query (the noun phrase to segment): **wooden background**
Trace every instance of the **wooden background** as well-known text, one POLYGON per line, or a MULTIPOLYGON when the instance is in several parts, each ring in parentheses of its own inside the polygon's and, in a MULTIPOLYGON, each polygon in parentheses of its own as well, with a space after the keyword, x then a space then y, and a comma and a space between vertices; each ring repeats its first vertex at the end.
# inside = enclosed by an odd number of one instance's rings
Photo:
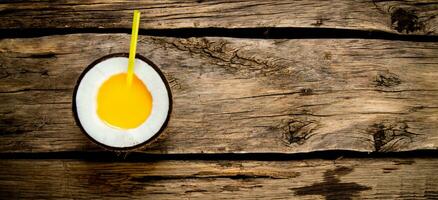
POLYGON ((375 199, 433 199, 438 197, 438 96, 438 2, 425 0, 419 1, 212 1, 111 1, 95 0, 83 2, 66 0, 49 1, 1 1, 0 9, 0 198, 45 198, 92 199, 96 198, 207 199, 265 198, 274 199, 375 199), (74 121, 72 110, 73 89, 82 71, 93 61, 108 54, 128 52, 133 8, 142 11, 138 51, 158 65, 170 83, 174 102, 174 109, 165 136, 149 147, 127 154, 108 153, 87 140, 74 121))

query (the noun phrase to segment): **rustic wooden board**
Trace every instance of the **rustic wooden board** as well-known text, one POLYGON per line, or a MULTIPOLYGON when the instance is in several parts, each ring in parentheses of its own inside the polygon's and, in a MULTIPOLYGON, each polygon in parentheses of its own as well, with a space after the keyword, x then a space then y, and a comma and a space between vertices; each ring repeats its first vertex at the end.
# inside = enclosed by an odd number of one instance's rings
POLYGON ((0 198, 5 199, 30 198, 50 198, 87 199, 106 198, 129 199, 268 199, 382 199, 433 199, 438 198, 438 159, 425 159, 343 159, 334 161, 328 160, 282 161, 179 161, 131 162, 114 163, 71 160, 0 160, 0 198))
MULTIPOLYGON (((166 134, 150 147, 136 150, 142 152, 168 154, 215 153, 292 153, 331 150, 351 150, 365 152, 395 152, 438 148, 438 43, 352 39, 330 39, 268 40, 221 38, 217 37, 181 39, 182 38, 140 36, 139 52, 157 64, 169 80, 174 98, 174 110, 166 134)), ((237 199, 438 199, 438 158, 379 158, 323 160, 317 159, 280 161, 224 160, 124 160, 116 163, 105 159, 90 161, 90 157, 80 160, 50 157, 63 154, 32 154, 40 152, 102 151, 82 134, 73 118, 72 101, 73 89, 80 74, 91 62, 105 55, 128 51, 129 34, 67 34, 69 35, 22 39, 0 39, 0 152, 7 157, 0 159, 0 199, 35 198, 95 199, 100 198, 135 199, 237 199), (33 152, 25 155, 47 155, 39 159, 13 159, 17 152, 33 152)), ((0 6, 0 32, 12 38, 14 30, 27 31, 42 30, 46 33, 99 32, 125 32, 131 28, 132 9, 140 9, 142 13, 141 28, 165 34, 173 29, 192 28, 184 32, 217 30, 197 28, 261 28, 257 31, 276 27, 297 28, 324 28, 383 31, 397 34, 438 35, 438 3, 430 0, 412 1, 391 1, 371 0, 353 1, 201 1, 111 1, 95 0, 84 2, 57 0, 49 2, 19 1, 1 1, 0 6)))
POLYGON ((402 34, 437 35, 438 17, 438 3, 432 0, 398 1, 364 0, 360 1, 341 0, 321 1, 317 0, 303 1, 290 1, 286 0, 278 1, 263 0, 237 1, 161 1, 149 0, 145 1, 117 0, 97 0, 82 2, 71 0, 59 0, 55 1, 7 1, 0 4, 0 28, 7 28, 131 28, 132 9, 140 9, 142 13, 141 28, 146 29, 204 28, 212 27, 221 28, 286 27, 308 27, 338 28, 362 30, 376 30, 402 34))
MULTIPOLYGON (((425 43, 401 41, 336 39, 272 40, 218 38, 197 38, 183 39, 140 36, 139 53, 149 58, 161 68, 170 82, 174 99, 174 110, 165 136, 145 151, 157 153, 188 153, 273 152, 290 153, 328 150, 351 150, 369 152, 388 152, 438 148, 438 43, 425 43)), ((100 150, 81 133, 72 116, 72 99, 73 89, 80 74, 91 62, 107 54, 128 51, 129 34, 75 34, 69 35, 22 39, 4 39, 0 41, 0 152, 11 152, 95 151, 100 150)))

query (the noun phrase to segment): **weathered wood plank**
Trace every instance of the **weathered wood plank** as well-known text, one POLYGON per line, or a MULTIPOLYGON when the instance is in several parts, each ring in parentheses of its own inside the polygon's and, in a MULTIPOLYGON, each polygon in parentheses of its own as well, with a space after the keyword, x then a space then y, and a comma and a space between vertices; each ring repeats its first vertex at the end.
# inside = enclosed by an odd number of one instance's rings
POLYGON ((328 160, 280 161, 171 161, 138 162, 132 163, 96 162, 72 160, 0 160, 0 195, 1 199, 42 198, 92 199, 101 198, 136 199, 284 199, 419 199, 433 199, 438 198, 438 159, 425 159, 343 159, 334 161, 328 160))
MULTIPOLYGON (((161 68, 170 82, 174 99, 174 110, 165 137, 145 151, 152 152, 171 153, 277 152, 290 153, 326 150, 352 150, 368 152, 401 151, 438 148, 438 43, 424 43, 400 41, 365 40, 267 40, 220 38, 197 38, 183 39, 140 36, 139 53, 149 58, 161 68)), ((128 51, 129 34, 77 34, 24 39, 0 39, 0 65, 1 69, 0 89, 0 152, 37 152, 99 150, 88 141, 74 122, 71 106, 73 89, 80 74, 92 61, 108 54, 128 51)))
POLYGON ((290 1, 286 0, 278 1, 260 0, 242 1, 153 1, 135 1, 125 0, 119 1, 96 0, 84 2, 79 2, 71 0, 58 0, 56 1, 13 1, 0 3, 0 28, 131 28, 132 9, 141 9, 142 15, 141 28, 146 29, 204 28, 208 27, 231 28, 278 27, 302 27, 307 28, 312 27, 339 28, 363 30, 377 30, 403 34, 437 35, 438 17, 438 3, 432 0, 398 1, 365 0, 357 1, 341 0, 321 1, 317 0, 305 1, 290 1))

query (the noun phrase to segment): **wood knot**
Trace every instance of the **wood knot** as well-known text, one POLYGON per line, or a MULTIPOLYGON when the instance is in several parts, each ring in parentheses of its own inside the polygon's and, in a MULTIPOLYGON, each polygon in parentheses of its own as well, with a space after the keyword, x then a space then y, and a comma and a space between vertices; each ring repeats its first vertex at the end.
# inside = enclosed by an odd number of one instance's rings
POLYGON ((413 133, 408 131, 408 126, 405 122, 389 123, 384 122, 384 123, 373 124, 371 132, 373 137, 374 149, 375 152, 379 152, 396 151, 406 145, 413 142, 413 138, 419 134, 413 133))
POLYGON ((382 72, 378 74, 375 79, 376 86, 385 87, 391 87, 399 85, 401 82, 401 81, 397 75, 393 73, 387 72, 382 72))
POLYGON ((283 135, 282 140, 288 145, 296 144, 301 145, 313 135, 313 132, 317 125, 317 124, 311 121, 300 121, 294 120, 287 123, 287 126, 285 126, 283 135))
POLYGON ((422 30, 424 29, 424 25, 422 22, 418 21, 418 16, 412 11, 406 10, 402 8, 397 8, 391 15, 391 24, 392 28, 396 30, 400 33, 404 32, 408 33, 417 31, 422 30))

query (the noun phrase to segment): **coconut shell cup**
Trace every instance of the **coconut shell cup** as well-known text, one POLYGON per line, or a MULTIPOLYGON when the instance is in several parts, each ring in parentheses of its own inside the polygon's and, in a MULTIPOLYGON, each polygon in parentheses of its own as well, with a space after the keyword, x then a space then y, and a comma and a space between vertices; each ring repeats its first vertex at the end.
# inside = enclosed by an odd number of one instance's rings
POLYGON ((135 59, 139 59, 149 65, 160 77, 167 91, 169 103, 168 104, 168 109, 165 121, 162 124, 159 130, 151 137, 145 141, 135 145, 126 147, 113 147, 98 141, 89 134, 85 129, 80 120, 78 113, 77 102, 76 100, 78 92, 79 86, 85 75, 99 63, 111 58, 120 57, 128 57, 128 53, 118 53, 114 54, 110 54, 98 59, 93 62, 83 71, 78 80, 75 87, 73 95, 73 100, 72 107, 74 116, 76 123, 80 128, 83 133, 94 143, 103 148, 107 150, 118 152, 129 152, 139 150, 152 145, 157 139, 165 137, 165 130, 167 126, 171 116, 173 103, 172 97, 171 90, 167 81, 164 75, 160 70, 154 63, 143 56, 137 54, 135 59))

